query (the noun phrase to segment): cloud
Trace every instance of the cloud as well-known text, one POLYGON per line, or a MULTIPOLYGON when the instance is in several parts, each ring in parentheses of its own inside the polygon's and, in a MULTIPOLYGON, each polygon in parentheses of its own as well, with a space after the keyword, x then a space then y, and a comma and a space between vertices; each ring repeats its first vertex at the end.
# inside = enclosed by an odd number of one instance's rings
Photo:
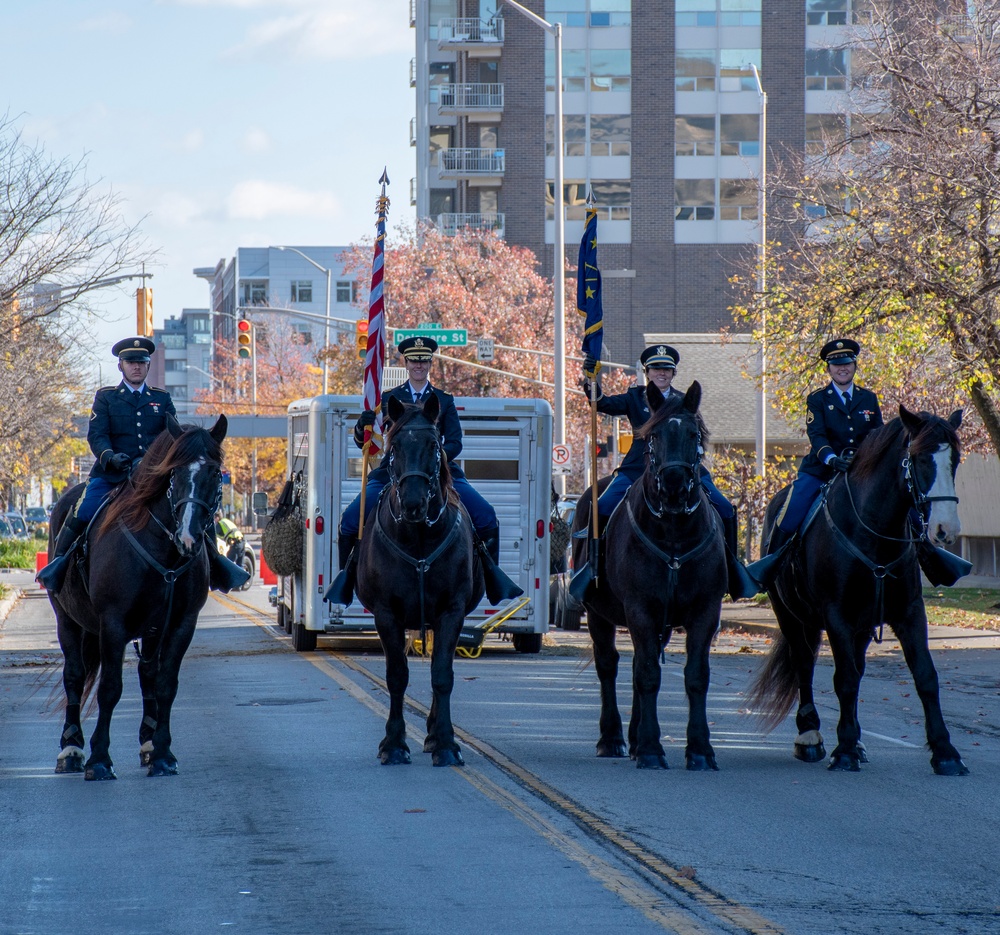
POLYGON ((253 127, 248 130, 243 139, 243 145, 246 150, 250 152, 263 152, 271 149, 271 139, 266 131, 258 127, 253 127))
POLYGON ((294 186, 260 180, 248 180, 235 185, 227 200, 227 213, 232 220, 261 220, 272 217, 331 218, 341 214, 341 204, 335 195, 326 191, 308 191, 294 186))
POLYGON ((195 152, 201 149, 204 144, 204 134, 202 130, 198 129, 194 129, 185 134, 181 139, 180 143, 180 147, 183 151, 190 152, 195 152))
POLYGON ((190 196, 176 192, 165 192, 156 199, 151 212, 152 218, 166 226, 180 228, 186 227, 204 216, 204 206, 198 201, 190 196))
POLYGON ((82 20, 76 26, 83 31, 103 33, 110 35, 122 35, 132 30, 133 26, 133 18, 120 11, 114 11, 106 14, 82 20))

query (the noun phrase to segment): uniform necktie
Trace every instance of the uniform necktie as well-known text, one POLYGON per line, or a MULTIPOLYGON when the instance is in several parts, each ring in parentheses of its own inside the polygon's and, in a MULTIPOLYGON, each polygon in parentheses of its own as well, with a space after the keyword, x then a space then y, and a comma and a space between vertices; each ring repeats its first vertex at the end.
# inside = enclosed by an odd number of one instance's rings
POLYGON ((136 390, 134 391, 133 392, 134 400, 137 401, 141 398, 141 392, 137 390, 136 390))
POLYGON ((845 392, 843 395, 843 399, 845 406, 850 406, 851 396, 851 392, 845 392))

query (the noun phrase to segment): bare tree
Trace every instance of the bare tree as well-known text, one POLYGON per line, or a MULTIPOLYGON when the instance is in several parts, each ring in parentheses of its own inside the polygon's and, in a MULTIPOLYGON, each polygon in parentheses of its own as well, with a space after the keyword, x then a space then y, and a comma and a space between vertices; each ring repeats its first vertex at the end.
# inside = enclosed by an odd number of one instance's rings
MULTIPOLYGON (((767 293, 750 296, 736 311, 761 337, 765 328, 772 390, 788 415, 802 415, 805 383, 815 376, 816 351, 832 335, 855 335, 865 343, 864 375, 888 401, 930 401, 947 408, 957 399, 971 400, 993 449, 1000 452, 1000 101, 1000 0, 977 3, 972 13, 946 15, 950 5, 929 0, 871 0, 869 18, 855 26, 848 44, 851 54, 849 108, 826 119, 821 133, 814 132, 807 152, 782 154, 769 178, 769 216, 777 238, 768 244, 767 293)), ((754 283, 753 270, 739 278, 754 283)))

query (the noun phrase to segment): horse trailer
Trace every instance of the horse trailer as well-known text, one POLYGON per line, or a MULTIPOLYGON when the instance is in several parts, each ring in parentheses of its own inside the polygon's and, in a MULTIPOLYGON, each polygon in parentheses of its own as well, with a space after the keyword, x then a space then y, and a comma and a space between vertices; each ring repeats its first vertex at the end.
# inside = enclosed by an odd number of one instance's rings
MULTIPOLYGON (((500 531, 500 566, 524 590, 524 596, 495 608, 485 600, 467 617, 464 632, 471 645, 481 644, 485 632, 510 633, 516 650, 527 653, 538 652, 548 626, 551 489, 552 414, 550 405, 542 399, 485 398, 455 398, 463 432, 463 449, 458 461, 471 484, 491 503, 498 515, 500 531)), ((288 408, 288 470, 294 481, 303 528, 303 554, 299 572, 279 578, 277 602, 278 623, 291 634, 293 646, 301 652, 315 649, 317 634, 344 634, 374 631, 374 619, 356 598, 350 606, 328 604, 322 599, 338 569, 337 535, 341 513, 361 489, 362 455, 352 436, 362 405, 361 397, 325 395, 294 401, 288 408)))

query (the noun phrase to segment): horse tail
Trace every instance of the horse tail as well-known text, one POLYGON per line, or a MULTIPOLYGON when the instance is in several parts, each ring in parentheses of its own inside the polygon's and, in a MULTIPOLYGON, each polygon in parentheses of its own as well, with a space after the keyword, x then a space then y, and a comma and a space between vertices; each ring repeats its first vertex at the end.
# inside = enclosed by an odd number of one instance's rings
POLYGON ((81 647, 85 675, 81 698, 82 707, 90 696, 99 674, 101 661, 100 648, 100 640, 98 635, 85 631, 82 636, 81 647))
MULTIPOLYGON (((798 669, 792 648, 784 635, 779 633, 774 642, 764 665, 751 683, 747 697, 749 711, 757 718, 768 733, 780 725, 791 710, 798 697, 798 669)), ((812 648, 814 657, 818 650, 819 636, 818 630, 812 648)))

